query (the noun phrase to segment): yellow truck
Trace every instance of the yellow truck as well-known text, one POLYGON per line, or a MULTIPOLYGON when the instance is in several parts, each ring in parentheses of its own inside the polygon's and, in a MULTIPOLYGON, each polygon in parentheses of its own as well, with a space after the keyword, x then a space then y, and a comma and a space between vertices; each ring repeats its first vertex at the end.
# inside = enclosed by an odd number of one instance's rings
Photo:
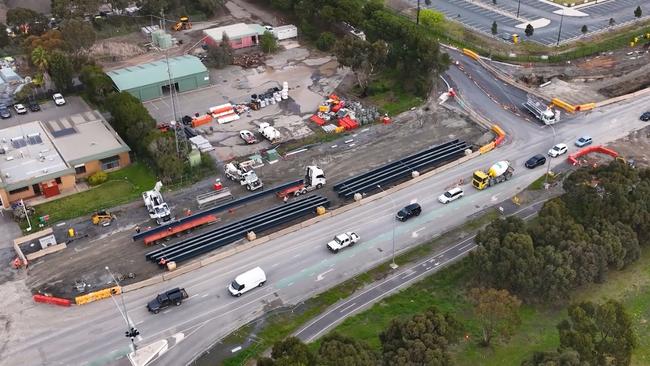
POLYGON ((476 189, 482 190, 486 188, 508 180, 513 176, 514 169, 508 161, 499 161, 493 165, 485 172, 481 170, 475 171, 473 175, 472 184, 476 189))

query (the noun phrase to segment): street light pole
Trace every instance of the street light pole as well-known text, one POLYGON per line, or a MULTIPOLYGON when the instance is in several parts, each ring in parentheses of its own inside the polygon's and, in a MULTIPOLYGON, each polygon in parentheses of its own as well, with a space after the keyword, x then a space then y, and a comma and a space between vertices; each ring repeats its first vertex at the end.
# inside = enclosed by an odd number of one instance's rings
MULTIPOLYGON (((121 314, 125 321, 127 329, 125 334, 130 338, 134 353, 138 350, 134 340, 134 336, 139 335, 139 333, 133 324, 131 324, 124 299, 124 296, 121 292, 121 300, 123 311, 121 311, 114 297, 111 291, 111 297, 115 303, 116 307, 121 314)), ((118 281, 110 270, 108 266, 105 266, 106 271, 107 271, 117 286, 120 286, 118 281)))
POLYGON ((520 10, 520 6, 521 0, 518 0, 518 4, 517 13, 516 17, 519 18, 520 10))
POLYGON ((416 25, 419 25, 420 6, 420 0, 418 0, 417 5, 416 21, 416 25))
MULTIPOLYGON (((395 219, 393 219, 392 222, 392 261, 390 265, 390 266, 393 270, 398 268, 398 266, 395 261, 395 219)), ((397 210, 396 209, 396 206, 394 201, 390 195, 386 195, 390 200, 393 207, 393 211, 397 210)), ((382 187, 378 184, 377 186, 381 191, 385 193, 385 192, 382 187)))
POLYGON ((564 8, 562 8, 561 11, 561 19, 558 34, 557 42, 556 46, 559 46, 560 39, 561 37, 561 33, 563 22, 564 8))
MULTIPOLYGON (((552 157, 549 157, 547 166, 547 170, 545 176, 544 182, 544 186, 546 189, 548 177, 550 172, 550 166, 552 157)), ((554 128, 551 124, 547 126, 551 127, 553 134, 553 139, 552 146, 555 146, 556 137, 556 133, 554 128)))
POLYGON ((33 229, 32 228, 28 213, 26 209, 26 207, 24 203, 23 199, 21 199, 21 203, 26 219, 28 223, 28 228, 25 230, 29 232, 33 229))

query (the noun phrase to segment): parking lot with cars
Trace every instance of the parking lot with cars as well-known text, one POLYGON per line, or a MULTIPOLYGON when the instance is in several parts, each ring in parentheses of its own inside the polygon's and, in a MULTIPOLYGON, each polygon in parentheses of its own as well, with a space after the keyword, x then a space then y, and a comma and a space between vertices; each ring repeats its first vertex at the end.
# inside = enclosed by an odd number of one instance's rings
POLYGON ((90 108, 81 97, 75 96, 64 97, 64 102, 59 106, 56 105, 54 100, 50 99, 41 103, 34 102, 30 109, 30 103, 18 104, 10 106, 0 107, 0 113, 2 128, 15 126, 34 121, 45 121, 58 119, 63 117, 88 111, 90 108), (18 113, 17 109, 19 109, 23 112, 18 113), (34 105, 34 103, 38 106, 38 110, 34 105))

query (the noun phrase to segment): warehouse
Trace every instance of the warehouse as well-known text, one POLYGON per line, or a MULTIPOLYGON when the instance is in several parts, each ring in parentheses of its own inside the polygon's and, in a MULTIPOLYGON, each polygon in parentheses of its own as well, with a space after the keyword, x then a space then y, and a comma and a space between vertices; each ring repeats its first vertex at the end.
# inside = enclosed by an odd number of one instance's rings
POLYGON ((237 24, 203 30, 203 34, 206 36, 205 41, 208 45, 215 46, 220 45, 224 32, 228 36, 231 45, 233 49, 238 49, 255 46, 255 45, 259 44, 259 38, 266 30, 263 26, 256 24, 237 23, 237 24))
POLYGON ((196 57, 188 55, 183 56, 169 58, 169 74, 168 69, 167 63, 164 59, 131 67, 128 67, 107 72, 107 74, 112 80, 116 89, 121 92, 125 91, 130 93, 142 101, 159 98, 169 94, 171 84, 176 92, 183 92, 209 85, 209 74, 207 69, 200 60, 196 57), (171 74, 172 84, 170 81, 170 73, 171 74))

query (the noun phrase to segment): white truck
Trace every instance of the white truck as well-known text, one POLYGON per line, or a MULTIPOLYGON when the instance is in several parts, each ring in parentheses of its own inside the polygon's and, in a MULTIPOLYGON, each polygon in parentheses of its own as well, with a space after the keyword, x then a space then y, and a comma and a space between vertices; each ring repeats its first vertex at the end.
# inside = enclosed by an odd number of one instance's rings
POLYGON ((560 111, 554 109, 548 106, 541 100, 532 95, 528 94, 527 97, 527 102, 522 105, 529 111, 538 119, 546 125, 550 125, 555 123, 560 120, 560 111))
POLYGON ((335 253, 344 248, 350 246, 352 246, 360 240, 360 237, 354 232, 347 232, 335 236, 334 239, 327 244, 327 248, 331 251, 335 253))
POLYGON ((317 166, 308 166, 306 171, 306 175, 301 183, 295 186, 290 187, 279 192, 277 194, 279 198, 284 198, 290 196, 296 197, 307 193, 314 190, 322 188, 326 183, 326 179, 324 173, 324 171, 317 166))
POLYGON ((246 186, 247 190, 252 191, 256 190, 262 187, 263 183, 256 174, 254 170, 246 167, 236 162, 232 162, 225 165, 224 170, 227 178, 232 180, 237 181, 242 185, 246 186))
POLYGON ((148 212, 151 219, 155 220, 158 225, 162 225, 162 224, 172 220, 171 212, 160 191, 162 187, 162 183, 159 181, 155 184, 154 189, 142 193, 143 200, 148 212))
POLYGON ((280 132, 268 123, 264 122, 262 123, 261 123, 259 127, 259 131, 261 135, 272 143, 280 142, 281 136, 280 132))

